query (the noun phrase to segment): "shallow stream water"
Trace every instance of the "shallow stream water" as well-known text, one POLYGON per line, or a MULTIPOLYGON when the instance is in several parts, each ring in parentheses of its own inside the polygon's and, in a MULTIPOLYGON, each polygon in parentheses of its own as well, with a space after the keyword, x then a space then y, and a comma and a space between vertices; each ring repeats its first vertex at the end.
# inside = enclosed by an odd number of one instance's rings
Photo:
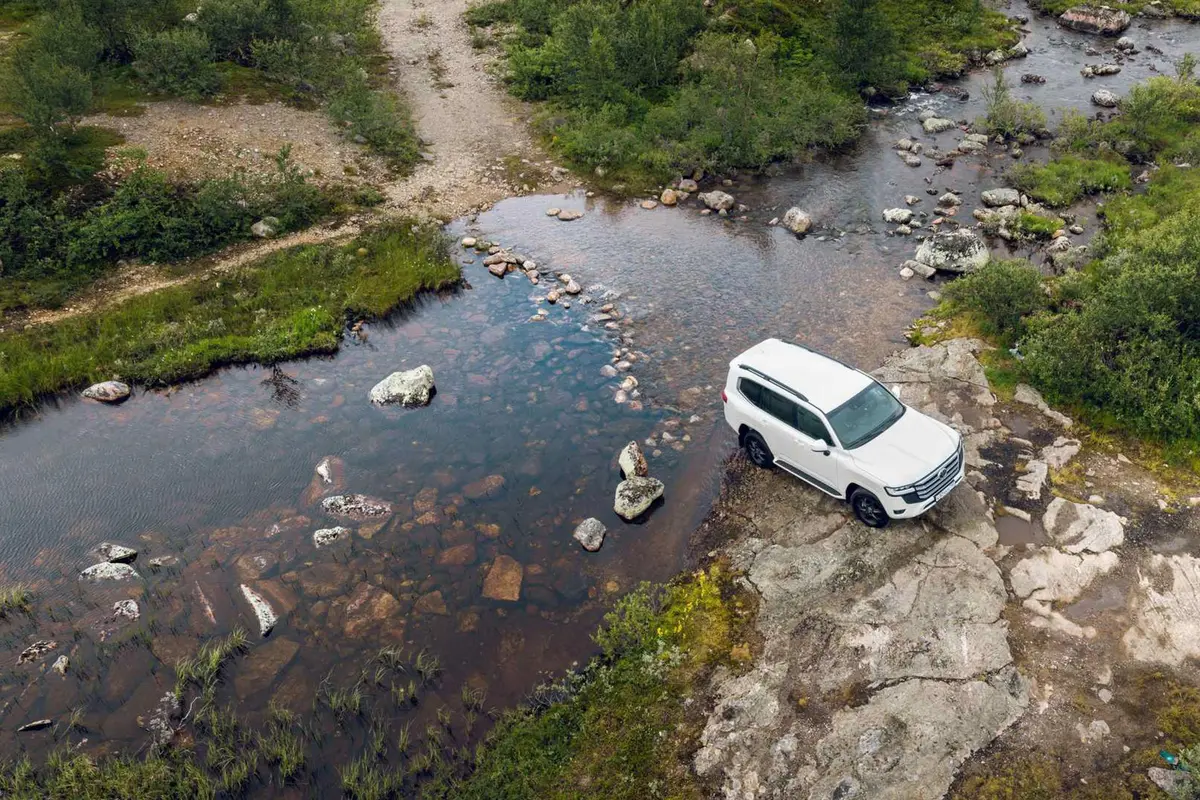
MULTIPOLYGON (((456 250, 469 286, 419 303, 347 341, 338 356, 283 364, 279 370, 237 367, 169 392, 139 392, 125 405, 110 408, 68 397, 0 433, 0 583, 23 581, 35 588, 37 612, 0 621, 0 752, 45 752, 55 733, 14 734, 18 725, 83 707, 90 747, 137 750, 147 739, 138 721, 174 683, 172 665, 208 639, 240 625, 255 633, 253 649, 230 669, 222 696, 254 720, 271 700, 306 711, 323 684, 351 685, 386 644, 438 655, 444 672, 415 705, 387 713, 420 729, 467 684, 486 688, 488 707, 513 706, 539 681, 591 655, 590 633, 614 599, 643 580, 664 581, 688 565, 688 535, 707 511, 733 443, 720 421, 720 388, 729 358, 768 335, 809 344, 870 370, 904 342, 905 326, 928 307, 933 284, 896 277, 917 242, 889 235, 879 213, 915 194, 927 210, 947 188, 962 192, 968 208, 1013 160, 1001 152, 959 159, 953 168, 907 167, 890 147, 902 135, 950 148, 962 131, 923 136, 916 114, 929 107, 958 120, 979 116, 985 74, 964 79, 970 101, 923 93, 875 120, 855 150, 768 178, 738 178, 727 188, 748 210, 729 219, 701 215, 694 199, 679 208, 646 211, 629 202, 574 196, 514 198, 448 228, 450 236, 479 235, 530 256, 547 272, 568 272, 588 289, 569 309, 544 303, 546 289, 515 274, 495 280, 472 251, 456 250), (639 524, 624 524, 612 512, 616 452, 629 440, 647 441, 651 472, 667 484, 665 502, 639 524), (322 513, 313 467, 330 455, 340 460, 344 489, 388 500, 395 511, 382 525, 347 522, 322 513), (367 402, 368 389, 391 371, 431 365, 438 393, 426 409, 379 409, 367 402), (137 547, 140 581, 96 587, 75 578, 103 540, 137 547), (633 353, 640 403, 614 403, 617 382, 600 372, 624 346, 633 353), (518 601, 485 598, 486 578, 499 558, 521 565, 518 601), (264 643, 241 593, 245 583, 282 611, 281 622, 264 643), (601 552, 586 554, 570 536, 577 520, 597 515, 610 529, 601 552), (809 210, 818 226, 804 239, 765 223, 793 205, 809 210), (311 533, 340 523, 354 529, 349 542, 317 550, 311 533), (140 601, 140 621, 113 619, 112 604, 128 596, 140 601), (18 666, 18 655, 37 639, 57 642, 47 655, 18 666), (622 313, 616 331, 590 320, 604 301, 622 313), (548 206, 582 209, 583 218, 567 223, 544 215, 548 206), (65 679, 47 669, 63 653, 72 661, 65 679), (166 556, 178 563, 154 569, 149 560, 166 556), (531 320, 537 307, 549 308, 546 321, 531 320)), ((1166 66, 1200 37, 1182 22, 1136 23, 1129 35, 1164 52, 1133 56, 1119 75, 1087 81, 1079 76, 1087 45, 1109 50, 1111 41, 1061 31, 1048 19, 1033 19, 1026 40, 1032 55, 1004 66, 1018 94, 1047 106, 1087 109, 1090 93, 1101 86, 1120 91, 1166 66), (1046 75, 1045 85, 1019 85, 1024 71, 1046 75)), ((331 732, 329 747, 350 752, 358 734, 331 732)))

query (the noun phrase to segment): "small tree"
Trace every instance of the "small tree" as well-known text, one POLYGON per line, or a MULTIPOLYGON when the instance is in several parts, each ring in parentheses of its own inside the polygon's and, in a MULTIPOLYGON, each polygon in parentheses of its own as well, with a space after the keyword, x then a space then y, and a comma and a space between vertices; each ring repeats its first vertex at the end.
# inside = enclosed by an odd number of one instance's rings
POLYGON ((884 14, 880 0, 842 0, 834 15, 834 45, 833 60, 845 73, 851 84, 857 88, 869 86, 885 86, 895 82, 894 69, 898 56, 898 49, 894 30, 884 14))
POLYGON ((30 125, 38 139, 56 138, 59 124, 66 122, 73 128, 78 121, 90 108, 93 97, 92 76, 74 66, 63 64, 47 52, 15 57, 7 82, 6 94, 15 114, 30 125))
POLYGON ((134 39, 135 70, 149 88, 194 99, 213 94, 220 87, 220 78, 211 60, 211 45, 208 37, 203 32, 190 28, 175 28, 160 32, 139 32, 134 39))

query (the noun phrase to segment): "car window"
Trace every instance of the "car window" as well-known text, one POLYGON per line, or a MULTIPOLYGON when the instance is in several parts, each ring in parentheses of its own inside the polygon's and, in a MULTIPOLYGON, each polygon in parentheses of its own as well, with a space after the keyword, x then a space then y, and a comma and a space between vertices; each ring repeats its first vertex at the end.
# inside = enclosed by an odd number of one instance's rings
POLYGON ((758 384, 744 378, 740 378, 738 384, 739 391, 754 405, 761 408, 761 400, 760 393, 762 387, 758 384))
POLYGON ((823 441, 827 444, 831 444, 831 438, 825 425, 816 414, 802 407, 797 406, 796 413, 796 428, 811 439, 823 441))
POLYGON ((769 389, 760 387, 761 399, 760 407, 769 414, 788 425, 796 428, 796 416, 798 407, 796 403, 769 389))
POLYGON ((845 449, 853 449, 873 439, 895 423, 905 412, 905 407, 887 389, 877 382, 872 381, 865 389, 828 414, 829 421, 845 449))

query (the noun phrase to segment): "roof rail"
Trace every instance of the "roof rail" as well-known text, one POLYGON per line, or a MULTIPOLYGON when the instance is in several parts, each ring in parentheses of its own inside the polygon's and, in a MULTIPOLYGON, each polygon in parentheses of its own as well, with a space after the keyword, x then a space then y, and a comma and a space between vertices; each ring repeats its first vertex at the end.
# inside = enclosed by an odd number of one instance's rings
POLYGON ((809 402, 808 398, 802 393, 796 390, 776 379, 766 374, 755 368, 742 364, 738 364, 738 368, 756 376, 792 394, 801 400, 807 403, 809 402))

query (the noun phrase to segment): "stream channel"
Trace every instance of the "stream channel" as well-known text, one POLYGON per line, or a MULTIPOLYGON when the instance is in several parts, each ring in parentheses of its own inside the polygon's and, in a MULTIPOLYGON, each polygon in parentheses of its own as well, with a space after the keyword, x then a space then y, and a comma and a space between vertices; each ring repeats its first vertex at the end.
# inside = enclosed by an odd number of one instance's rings
MULTIPOLYGON (((547 284, 533 286, 517 272, 500 281, 486 272, 477 253, 454 246, 467 284, 368 326, 365 339, 348 336, 340 354, 264 368, 231 368, 167 392, 141 391, 117 408, 65 396, 0 431, 0 583, 25 582, 35 591, 35 613, 0 621, 0 753, 40 756, 55 745, 55 729, 17 735, 19 725, 82 708, 89 752, 136 752, 148 739, 139 723, 174 684, 173 663, 238 625, 252 633, 252 649, 229 669, 220 695, 253 723, 272 702, 306 712, 322 685, 352 686, 384 645, 438 656, 443 672, 412 707, 386 710, 392 723, 422 731, 440 706, 454 709, 457 743, 475 743, 486 726, 465 730, 459 693, 465 683, 486 691, 488 708, 512 707, 537 684, 591 657, 590 634, 615 599, 642 581, 665 581, 690 565, 689 534, 708 511, 735 442, 721 421, 719 392, 729 357, 768 335, 805 343, 871 370, 904 341, 906 325, 930 307, 933 283, 896 276, 917 242, 890 234, 879 213, 915 194, 929 213, 936 193, 961 192, 968 211, 1013 161, 1002 148, 960 159, 951 169, 906 166, 891 145, 905 135, 948 151, 963 131, 925 136, 916 115, 927 108, 959 121, 982 115, 981 89, 991 78, 983 71, 960 81, 970 100, 924 92, 874 118, 857 149, 767 177, 738 177, 727 190, 748 207, 743 217, 702 216, 695 196, 677 208, 640 209, 634 202, 576 195, 515 197, 447 227, 450 237, 479 236, 526 254, 546 272, 568 272, 586 288, 569 309, 544 303, 547 284), (666 483, 666 500, 638 524, 624 524, 612 511, 618 449, 631 440, 646 441, 651 473, 666 483), (346 490, 386 499, 395 509, 383 523, 351 523, 322 513, 313 467, 328 456, 346 490), (373 407, 366 393, 381 377, 421 364, 433 367, 438 391, 429 407, 411 410, 373 407), (76 577, 106 540, 138 548, 138 580, 96 585, 76 577), (622 346, 634 352, 639 403, 614 403, 618 381, 601 373, 622 346), (484 581, 497 559, 516 561, 517 601, 485 597, 484 581), (281 611, 281 620, 265 641, 241 592, 245 583, 281 611), (587 554, 570 536, 577 521, 598 516, 610 529, 601 551, 587 554), (803 239, 766 223, 793 205, 809 211, 817 227, 803 239), (317 550, 311 533, 341 523, 354 530, 348 541, 317 550), (56 643, 47 654, 18 665, 18 655, 37 639, 56 643), (605 301, 619 309, 617 331, 591 320, 605 301), (113 603, 136 598, 140 619, 113 617, 113 603), (562 222, 544 214, 551 205, 585 212, 578 221, 562 222), (48 668, 62 654, 71 661, 64 677, 48 668), (544 322, 530 319, 539 305, 549 308, 544 322)), ((1004 64, 1015 94, 1053 111, 1070 106, 1094 114, 1087 98, 1101 86, 1120 93, 1171 65, 1199 36, 1184 22, 1137 20, 1127 33, 1141 48, 1116 75, 1085 81, 1082 66, 1107 60, 1114 41, 1073 33, 1013 2, 1007 13, 1028 15, 1027 58, 1004 64), (1025 72, 1046 76, 1045 85, 1021 85, 1025 72)), ((331 764, 352 751, 364 734, 328 726, 331 764)), ((1035 146, 1024 157, 1046 158, 1035 146)))

